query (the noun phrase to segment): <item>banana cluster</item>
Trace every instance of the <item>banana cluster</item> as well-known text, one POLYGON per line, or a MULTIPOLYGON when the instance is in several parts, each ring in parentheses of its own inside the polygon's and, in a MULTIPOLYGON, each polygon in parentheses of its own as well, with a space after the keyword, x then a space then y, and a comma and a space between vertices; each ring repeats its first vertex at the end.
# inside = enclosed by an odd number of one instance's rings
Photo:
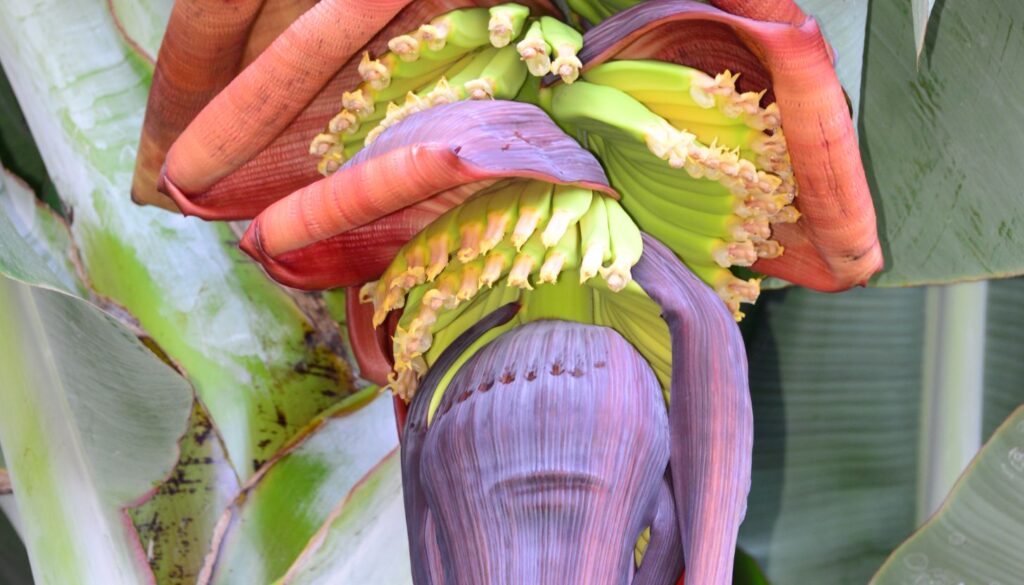
POLYGON ((582 36, 568 25, 551 17, 531 18, 527 7, 510 2, 495 7, 455 10, 434 18, 414 31, 395 37, 388 42, 389 51, 375 60, 366 52, 357 68, 364 82, 342 95, 342 109, 311 142, 310 153, 321 158, 317 169, 324 175, 332 174, 347 160, 385 130, 409 116, 432 107, 468 99, 513 99, 523 90, 529 75, 542 76, 551 71, 570 83, 578 77, 581 65, 576 55, 582 46, 582 36))
POLYGON ((631 268, 639 261, 643 247, 640 231, 615 199, 587 188, 534 181, 517 180, 498 184, 445 213, 405 245, 379 280, 363 287, 360 300, 374 303, 374 326, 381 324, 392 309, 406 308, 394 338, 395 374, 392 387, 406 397, 427 367, 422 357, 432 344, 431 332, 442 315, 504 280, 507 288, 532 291, 535 285, 557 283, 567 270, 579 274, 575 287, 599 275, 609 291, 622 291, 632 282, 631 268))
POLYGON ((759 294, 759 279, 737 279, 728 268, 750 266, 760 258, 778 257, 784 250, 772 237, 772 224, 796 222, 801 215, 792 204, 797 192, 777 106, 761 107, 762 92, 738 92, 735 85, 738 77, 727 71, 713 77, 692 68, 663 62, 625 60, 604 63, 586 71, 581 82, 554 88, 541 100, 558 122, 574 128, 603 163, 612 185, 623 195, 622 203, 636 223, 675 251, 688 267, 715 289, 739 320, 741 302, 753 302, 759 294))

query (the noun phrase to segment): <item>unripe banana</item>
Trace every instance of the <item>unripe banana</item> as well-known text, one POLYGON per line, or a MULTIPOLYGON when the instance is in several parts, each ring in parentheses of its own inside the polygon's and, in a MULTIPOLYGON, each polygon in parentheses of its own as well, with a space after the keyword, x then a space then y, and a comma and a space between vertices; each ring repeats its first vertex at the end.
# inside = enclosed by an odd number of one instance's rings
POLYGON ((608 198, 604 201, 608 219, 610 242, 612 257, 611 266, 601 268, 601 275, 607 282, 610 289, 614 291, 620 291, 632 280, 631 269, 639 260, 643 251, 643 243, 641 234, 639 229, 632 219, 615 199, 608 198))
POLYGON ((594 194, 589 210, 580 218, 581 247, 582 256, 580 266, 580 280, 581 284, 597 275, 604 263, 611 260, 610 238, 607 212, 604 201, 606 197, 602 194, 594 194))
POLYGON ((583 45, 583 38, 581 34, 567 24, 557 19, 547 16, 542 16, 540 20, 545 41, 552 48, 555 58, 551 63, 550 72, 560 77, 564 83, 571 84, 579 77, 582 64, 577 56, 583 45))
POLYGON ((469 301, 475 297, 480 288, 480 278, 483 272, 484 262, 484 258, 477 258, 469 262, 464 263, 462 271, 462 278, 456 296, 459 301, 469 301))
POLYGON ((516 248, 507 240, 503 240, 489 252, 487 254, 484 261, 484 266, 480 278, 480 286, 490 288, 497 282, 507 274, 511 267, 512 262, 516 254, 516 248))
POLYGON ((517 221, 510 240, 518 251, 538 228, 546 222, 551 212, 551 200, 554 188, 552 184, 540 181, 530 181, 521 193, 518 204, 519 212, 517 221))
POLYGON ((743 280, 733 275, 731 271, 715 266, 709 266, 697 264, 687 264, 691 271, 714 289, 720 298, 724 301, 738 322, 743 318, 743 314, 740 310, 740 303, 755 303, 760 293, 760 280, 755 278, 743 280))
POLYGON ((508 46, 501 48, 480 74, 478 78, 465 82, 463 86, 470 99, 511 99, 518 93, 527 77, 527 67, 520 61, 518 52, 515 47, 508 46))
POLYGON ((422 25, 418 31, 423 42, 429 50, 422 56, 433 58, 444 57, 445 52, 450 51, 455 54, 460 51, 465 52, 481 47, 489 43, 488 23, 490 18, 489 12, 483 8, 469 8, 449 12, 433 19, 429 24, 422 25))
POLYGON ((707 90, 717 85, 714 78, 696 69, 667 62, 652 60, 616 60, 600 64, 588 70, 583 76, 586 81, 616 88, 636 97, 643 94, 665 96, 653 101, 663 101, 667 103, 679 103, 709 109, 715 106, 714 95, 707 90))
POLYGON ((551 247, 561 240, 563 236, 570 227, 574 226, 590 207, 593 197, 593 191, 586 188, 569 185, 555 185, 551 200, 551 213, 547 224, 542 234, 541 239, 545 247, 551 247))
POLYGON ((577 268, 580 260, 580 235, 579 226, 574 222, 563 234, 557 243, 547 251, 539 271, 538 282, 543 283, 556 283, 560 274, 564 271, 577 268))
POLYGON ((490 18, 488 26, 491 44, 495 47, 501 48, 508 45, 520 35, 530 11, 528 7, 514 3, 508 3, 490 8, 490 18))
POLYGON ((535 232, 520 248, 512 263, 508 276, 507 286, 534 290, 529 280, 530 276, 539 269, 544 260, 546 250, 539 233, 535 232))
POLYGON ((433 281, 449 263, 449 257, 458 248, 458 224, 457 220, 459 209, 455 207, 445 213, 426 227, 426 241, 429 252, 429 257, 426 273, 427 280, 433 281))
POLYGON ((631 210, 636 220, 645 230, 661 241, 685 261, 706 264, 716 264, 724 268, 732 266, 751 266, 757 259, 754 242, 727 242, 719 238, 714 238, 680 229, 668 221, 650 212, 642 205, 635 205, 631 210))
POLYGON ((487 223, 484 233, 481 239, 480 249, 481 253, 487 253, 505 239, 517 221, 520 196, 526 186, 527 182, 523 181, 515 181, 506 184, 488 196, 487 223))
POLYGON ((557 122, 600 135, 609 140, 634 140, 645 144, 658 158, 668 158, 679 144, 686 145, 693 138, 674 128, 666 121, 649 110, 641 103, 624 92, 608 86, 579 81, 570 85, 562 85, 552 89, 551 111, 557 122))
POLYGON ((550 55, 551 51, 550 45, 545 41, 540 21, 535 19, 530 26, 523 40, 518 43, 517 47, 521 60, 525 62, 531 75, 541 78, 549 72, 551 65, 550 55))
POLYGON ((459 206, 459 213, 458 217, 460 245, 457 255, 460 262, 468 262, 476 258, 481 253, 481 243, 486 226, 488 205, 490 194, 483 193, 475 196, 468 201, 459 206))

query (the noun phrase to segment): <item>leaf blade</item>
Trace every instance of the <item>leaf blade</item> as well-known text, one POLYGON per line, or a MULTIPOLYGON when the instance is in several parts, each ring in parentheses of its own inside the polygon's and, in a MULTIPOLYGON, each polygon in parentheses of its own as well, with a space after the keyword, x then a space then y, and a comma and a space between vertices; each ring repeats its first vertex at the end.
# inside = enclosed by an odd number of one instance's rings
POLYGON ((3 314, 0 362, 9 378, 0 390, 5 408, 0 409, 0 439, 4 446, 23 523, 25 541, 38 583, 102 582, 107 583, 145 583, 151 578, 135 534, 123 516, 123 508, 147 494, 169 471, 178 457, 177 439, 183 432, 192 393, 187 383, 137 341, 130 331, 86 302, 56 291, 34 288, 3 278, 0 282, 0 310, 3 314))

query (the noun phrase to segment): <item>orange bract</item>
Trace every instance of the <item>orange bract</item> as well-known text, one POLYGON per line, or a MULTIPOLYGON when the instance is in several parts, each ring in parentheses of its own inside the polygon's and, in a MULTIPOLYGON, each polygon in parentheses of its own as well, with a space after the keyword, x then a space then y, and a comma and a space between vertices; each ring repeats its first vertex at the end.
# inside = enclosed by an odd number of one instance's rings
POLYGON ((262 0, 247 0, 235 3, 213 2, 206 0, 184 0, 175 3, 156 65, 133 178, 132 197, 138 203, 153 204, 175 210, 173 203, 156 191, 157 178, 167 151, 183 129, 206 104, 226 86, 237 73, 245 50, 250 28, 262 4, 262 0))
POLYGON ((324 0, 303 15, 273 42, 261 55, 205 107, 171 147, 166 159, 166 178, 184 193, 201 193, 244 163, 274 140, 337 72, 348 59, 411 0, 383 0, 370 3, 359 0, 324 0))

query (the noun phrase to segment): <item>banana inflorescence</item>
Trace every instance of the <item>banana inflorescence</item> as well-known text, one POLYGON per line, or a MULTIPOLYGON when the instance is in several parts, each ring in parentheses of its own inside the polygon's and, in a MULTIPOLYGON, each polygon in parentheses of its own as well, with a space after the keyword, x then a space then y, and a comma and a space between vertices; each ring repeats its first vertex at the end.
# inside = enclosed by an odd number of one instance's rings
POLYGON ((395 37, 388 42, 389 52, 375 59, 365 52, 358 68, 363 83, 342 95, 342 109, 311 142, 310 153, 321 158, 317 169, 324 175, 330 175, 364 146, 371 143, 381 132, 413 114, 435 106, 467 99, 513 99, 525 92, 529 76, 541 77, 551 72, 570 84, 578 77, 581 65, 576 55, 582 47, 582 36, 569 25, 550 17, 532 18, 527 7, 512 2, 493 7, 455 10, 434 18, 414 31, 395 37))
POLYGON ((690 67, 657 61, 620 60, 604 63, 585 71, 580 82, 548 89, 540 101, 558 122, 576 130, 582 140, 601 159, 612 185, 622 194, 622 206, 639 226, 669 246, 697 275, 714 288, 739 320, 741 302, 753 302, 759 294, 759 280, 736 278, 729 269, 734 266, 748 267, 760 258, 774 258, 784 251, 772 237, 772 224, 796 222, 801 215, 792 204, 797 192, 777 106, 761 107, 763 92, 738 92, 735 86, 737 76, 726 71, 713 77, 690 67))
POLYGON ((572 288, 592 280, 603 280, 599 286, 612 292, 624 291, 632 282, 630 270, 639 261, 643 248, 640 232, 618 201, 606 194, 573 185, 555 185, 541 181, 513 180, 495 185, 445 213, 414 237, 399 253, 380 279, 363 287, 362 299, 374 303, 374 326, 381 324, 392 309, 405 308, 394 338, 395 373, 392 385, 401 396, 409 396, 426 365, 422 357, 432 345, 432 331, 446 312, 474 299, 480 291, 496 287, 532 292, 536 286, 564 282, 566 273, 572 272, 572 288))
POLYGON ((386 273, 374 293, 379 312, 399 307, 407 290, 437 278, 448 266, 447 254, 456 254, 459 265, 480 261, 478 280, 486 286, 505 276, 515 286, 528 287, 532 276, 547 282, 557 277, 557 263, 572 266, 572 252, 579 253, 578 270, 587 279, 600 273, 613 287, 625 286, 640 238, 608 240, 606 226, 624 222, 639 227, 665 243, 722 298, 739 320, 741 302, 754 303, 760 291, 760 279, 735 277, 730 267, 749 267, 760 258, 775 258, 785 251, 772 237, 772 225, 796 222, 801 215, 793 205, 796 187, 777 105, 762 106, 764 92, 738 92, 736 75, 726 71, 713 76, 689 67, 659 61, 619 60, 596 65, 581 75, 582 35, 554 17, 530 17, 528 9, 516 3, 452 11, 388 42, 390 51, 376 60, 365 54, 359 68, 364 83, 341 97, 344 108, 312 142, 310 152, 321 157, 319 171, 329 175, 383 131, 411 115, 437 105, 468 99, 515 99, 539 102, 561 125, 577 131, 579 139, 601 159, 611 184, 622 194, 622 205, 577 189, 559 187, 556 199, 567 204, 557 215, 551 208, 551 190, 543 191, 543 183, 520 184, 524 191, 513 196, 508 186, 487 194, 475 205, 483 210, 484 199, 499 207, 491 214, 463 208, 461 219, 454 209, 420 235, 430 241, 421 249, 411 245, 392 268, 408 267, 394 285, 386 273), (538 91, 536 76, 557 74, 564 83, 538 91), (571 246, 560 236, 575 230, 577 246, 571 246), (507 259, 509 272, 496 277, 502 259, 507 259), (543 233, 536 226, 550 225, 543 233))

